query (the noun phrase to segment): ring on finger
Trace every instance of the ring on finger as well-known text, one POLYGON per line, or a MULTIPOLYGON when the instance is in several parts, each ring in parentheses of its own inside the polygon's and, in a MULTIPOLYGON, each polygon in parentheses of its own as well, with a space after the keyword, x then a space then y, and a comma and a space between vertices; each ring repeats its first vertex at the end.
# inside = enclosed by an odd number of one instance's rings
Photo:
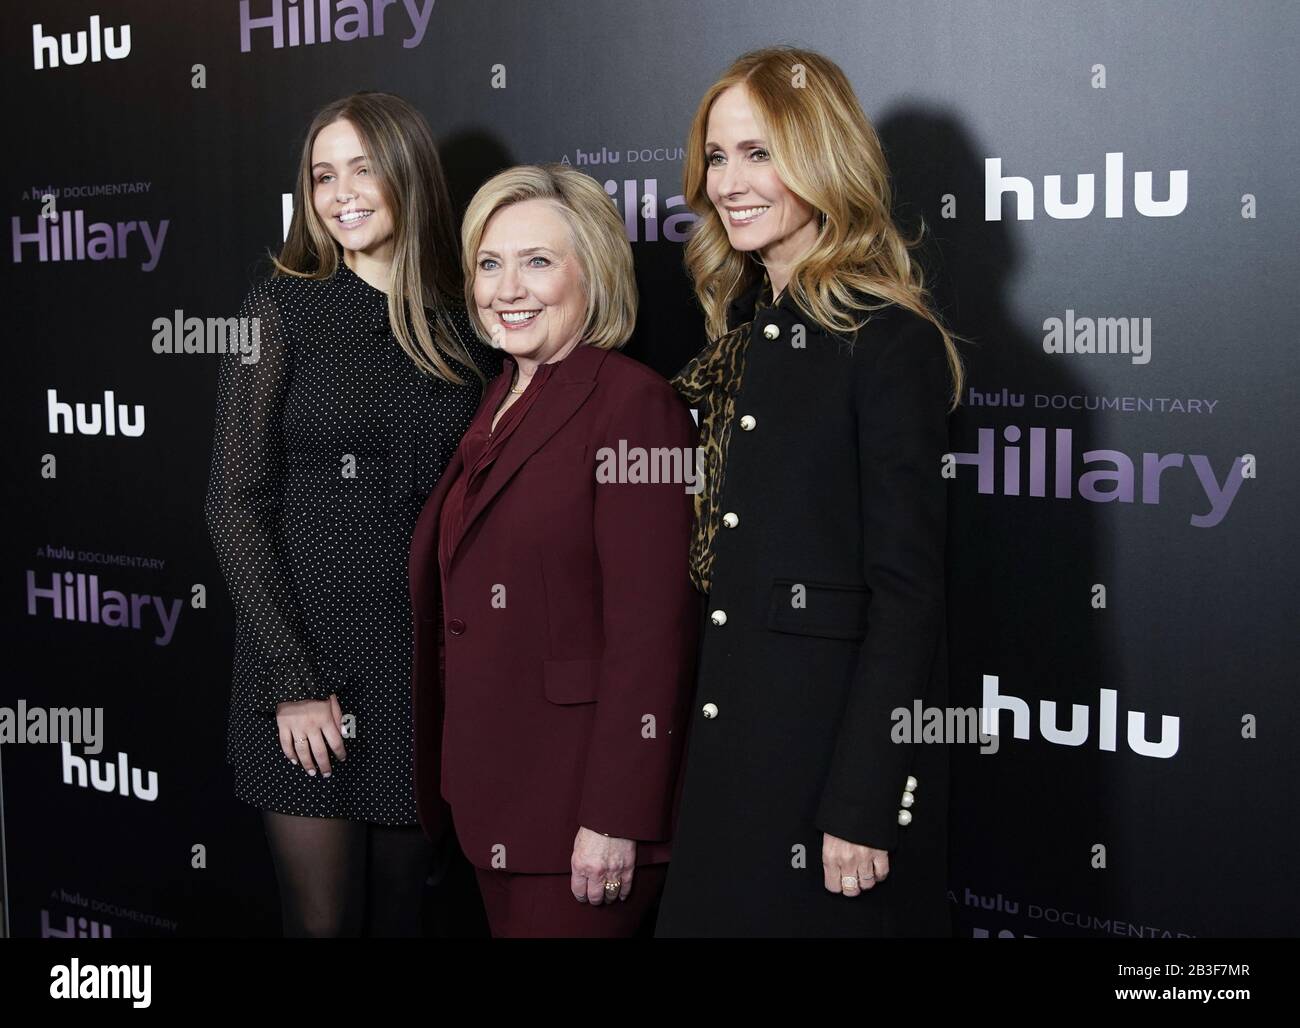
POLYGON ((314 762, 314 757, 308 740, 306 736, 296 739, 295 745, 299 752, 304 755, 301 758, 301 767, 307 772, 309 776, 314 776, 317 772, 315 767, 308 766, 308 762, 314 762))

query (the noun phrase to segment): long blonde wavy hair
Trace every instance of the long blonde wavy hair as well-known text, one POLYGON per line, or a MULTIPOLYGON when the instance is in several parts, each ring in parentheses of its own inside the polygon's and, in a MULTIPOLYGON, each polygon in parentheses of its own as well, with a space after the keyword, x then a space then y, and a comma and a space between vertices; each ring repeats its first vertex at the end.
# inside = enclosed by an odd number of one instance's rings
POLYGON ((683 191, 690 208, 699 216, 685 247, 685 262, 704 312, 708 334, 712 339, 726 332, 727 305, 761 276, 761 265, 731 246, 723 220, 707 195, 707 124, 712 107, 719 95, 736 84, 744 87, 761 127, 774 168, 785 187, 811 205, 825 221, 813 245, 792 267, 788 289, 791 299, 809 319, 837 333, 851 334, 862 327, 870 313, 891 301, 931 321, 943 337, 952 379, 951 406, 959 401, 964 375, 954 336, 935 312, 921 270, 910 253, 922 239, 923 223, 915 238, 906 239, 894 221, 889 170, 878 136, 865 115, 845 74, 833 61, 811 50, 779 45, 741 55, 704 94, 693 120, 683 166, 683 191), (881 305, 863 303, 859 292, 881 299, 881 305))
POLYGON ((428 122, 418 110, 398 95, 362 91, 327 104, 313 118, 303 145, 291 225, 278 257, 272 256, 276 274, 324 281, 336 273, 341 250, 315 210, 311 153, 320 130, 340 119, 350 122, 360 137, 393 220, 393 263, 388 305, 390 323, 401 347, 420 370, 451 383, 464 382, 447 360, 449 356, 474 372, 484 382, 484 377, 463 346, 446 313, 447 301, 460 301, 462 286, 457 240, 446 181, 428 122), (425 308, 435 311, 432 323, 425 308))

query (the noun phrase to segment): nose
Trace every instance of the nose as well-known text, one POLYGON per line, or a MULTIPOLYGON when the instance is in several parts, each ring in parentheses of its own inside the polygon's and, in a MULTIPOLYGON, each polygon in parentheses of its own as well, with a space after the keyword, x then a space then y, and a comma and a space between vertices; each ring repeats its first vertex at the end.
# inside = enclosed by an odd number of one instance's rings
POLYGON ((503 302, 512 302, 520 298, 524 292, 520 275, 514 261, 508 259, 503 262, 502 272, 498 280, 498 298, 503 302))
POLYGON ((743 167, 740 163, 729 161, 722 167, 718 182, 718 189, 720 197, 725 200, 730 199, 744 192, 747 187, 743 167))
POLYGON ((354 199, 354 190, 350 179, 345 180, 344 176, 338 176, 335 183, 336 189, 336 201, 341 204, 345 204, 354 199))

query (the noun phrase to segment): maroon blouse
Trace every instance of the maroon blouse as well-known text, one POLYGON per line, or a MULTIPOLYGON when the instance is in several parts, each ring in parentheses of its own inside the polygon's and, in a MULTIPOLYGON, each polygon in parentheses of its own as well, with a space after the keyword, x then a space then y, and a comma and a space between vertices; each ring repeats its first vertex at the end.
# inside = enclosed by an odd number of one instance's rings
MULTIPOLYGON (((491 467, 505 443, 515 430, 560 362, 543 364, 538 367, 524 392, 501 416, 493 431, 492 420, 513 380, 516 364, 508 355, 503 361, 502 372, 489 386, 486 397, 460 443, 461 469, 449 487, 440 512, 438 557, 443 590, 445 595, 445 571, 464 525, 464 521, 484 483, 491 467)), ((445 653, 443 632, 439 632, 440 681, 445 673, 445 653)), ((440 601, 439 622, 443 618, 440 601)))
POLYGON ((463 523, 486 479, 488 472, 505 443, 525 416, 559 362, 539 365, 523 393, 501 416, 494 430, 491 422, 513 380, 515 362, 508 356, 503 363, 503 370, 490 388, 486 402, 482 405, 460 443, 461 470, 448 489, 442 508, 440 520, 439 561, 441 568, 447 568, 455 544, 463 528, 463 523))

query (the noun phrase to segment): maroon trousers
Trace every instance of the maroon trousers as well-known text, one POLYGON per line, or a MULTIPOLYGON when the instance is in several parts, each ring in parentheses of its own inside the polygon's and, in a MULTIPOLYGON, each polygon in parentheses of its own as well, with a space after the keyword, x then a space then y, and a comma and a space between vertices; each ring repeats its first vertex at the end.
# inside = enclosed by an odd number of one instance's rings
POLYGON ((575 899, 570 889, 571 874, 525 874, 475 868, 492 936, 496 938, 631 938, 644 928, 662 891, 668 867, 667 863, 637 866, 630 893, 626 900, 594 906, 575 899))

